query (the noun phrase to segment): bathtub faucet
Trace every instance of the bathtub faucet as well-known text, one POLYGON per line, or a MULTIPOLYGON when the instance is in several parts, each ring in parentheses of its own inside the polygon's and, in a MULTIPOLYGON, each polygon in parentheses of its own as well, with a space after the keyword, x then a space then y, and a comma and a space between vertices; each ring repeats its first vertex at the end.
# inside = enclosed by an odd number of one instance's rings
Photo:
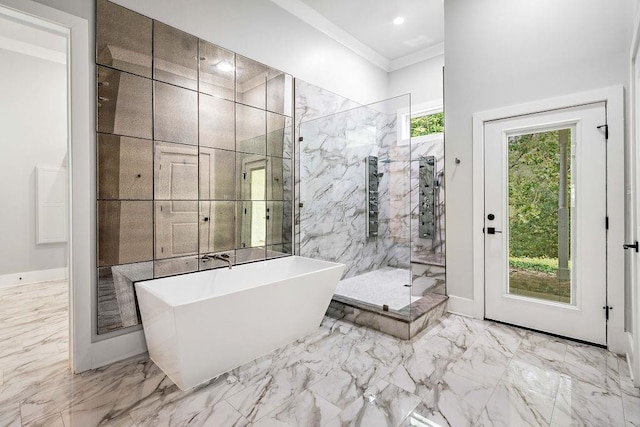
POLYGON ((227 262, 228 264, 229 269, 232 269, 232 262, 231 262, 229 254, 224 253, 222 254, 216 254, 211 258, 221 260, 227 262))

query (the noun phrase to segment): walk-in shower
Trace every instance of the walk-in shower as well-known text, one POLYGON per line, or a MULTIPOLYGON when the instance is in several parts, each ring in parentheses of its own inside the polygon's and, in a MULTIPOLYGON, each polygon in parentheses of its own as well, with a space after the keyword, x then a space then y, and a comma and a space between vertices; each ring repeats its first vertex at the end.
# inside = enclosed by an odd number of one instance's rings
POLYGON ((366 324, 379 327, 381 322, 391 322, 393 326, 380 328, 399 336, 413 335, 409 325, 435 308, 444 309, 444 215, 443 144, 414 144, 404 128, 411 116, 409 94, 299 122, 298 127, 297 163, 298 201, 297 254, 346 264, 345 272, 336 290, 332 307, 337 310, 346 310, 361 319, 370 316, 366 324))

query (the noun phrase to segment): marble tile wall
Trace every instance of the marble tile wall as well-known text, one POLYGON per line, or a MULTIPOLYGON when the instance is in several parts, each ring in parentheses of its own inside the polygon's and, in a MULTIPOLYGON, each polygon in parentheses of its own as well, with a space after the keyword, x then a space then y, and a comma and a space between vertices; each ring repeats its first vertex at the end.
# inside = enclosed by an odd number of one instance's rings
POLYGON ((411 229, 413 233, 411 245, 411 260, 413 281, 412 294, 417 296, 432 292, 444 295, 446 282, 445 251, 446 247, 445 204, 444 163, 444 141, 440 138, 423 141, 413 138, 411 146, 411 229), (419 158, 423 157, 434 156, 436 160, 436 178, 440 186, 436 190, 436 197, 435 201, 436 209, 435 214, 436 230, 433 238, 421 238, 417 231, 419 226, 419 158))
POLYGON ((323 103, 314 98, 314 106, 304 110, 309 116, 322 116, 316 119, 299 122, 299 133, 303 140, 299 142, 299 190, 300 254, 347 264, 344 278, 387 266, 409 268, 409 145, 398 144, 397 127, 397 109, 402 105, 408 107, 409 100, 398 99, 373 105, 354 108, 328 115, 318 112, 318 105, 328 105, 334 109, 353 105, 345 100, 333 100, 333 94, 322 94, 327 101, 323 103), (379 188, 379 236, 371 239, 366 235, 365 186, 365 160, 367 156, 375 156, 379 158, 378 170, 382 175, 379 188))
POLYGON ((141 323, 133 286, 135 281, 226 266, 226 262, 202 259, 203 255, 226 253, 235 265, 292 254, 293 199, 293 77, 189 34, 105 0, 97 0, 96 47, 97 85, 97 333, 101 334, 129 327, 139 327, 141 323))
POLYGON ((417 232, 412 242, 412 257, 419 261, 435 260, 439 257, 433 254, 444 254, 445 250, 445 204, 444 206, 445 195, 444 176, 442 175, 444 171, 444 143, 442 139, 422 142, 416 142, 417 138, 413 138, 411 145, 411 183, 412 201, 411 224, 412 230, 418 230, 419 178, 419 161, 420 157, 434 156, 436 160, 436 178, 440 184, 436 192, 436 208, 435 206, 436 226, 435 235, 433 239, 429 238, 421 238, 417 232))

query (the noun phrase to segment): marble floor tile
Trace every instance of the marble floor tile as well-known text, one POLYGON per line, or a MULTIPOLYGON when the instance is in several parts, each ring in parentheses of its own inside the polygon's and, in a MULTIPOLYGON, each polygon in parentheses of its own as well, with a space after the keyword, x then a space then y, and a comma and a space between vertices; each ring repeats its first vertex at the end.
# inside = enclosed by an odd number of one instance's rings
POLYGON ((68 321, 66 283, 26 285, 12 291, 0 288, 0 426, 84 426, 216 426, 298 427, 333 426, 515 426, 640 426, 640 389, 634 388, 626 360, 605 350, 501 324, 447 314, 430 330, 421 332, 408 342, 340 320, 325 317, 316 332, 237 368, 187 392, 182 391, 144 354, 73 376, 68 369, 68 321))
POLYGON ((444 423, 453 427, 473 425, 477 420, 494 390, 493 386, 481 384, 449 372, 433 387, 427 397, 423 399, 422 416, 436 423, 444 423))
POLYGON ((56 415, 49 416, 33 421, 29 423, 23 423, 24 426, 33 427, 65 427, 62 416, 61 414, 54 414, 56 415))
POLYGON ((384 381, 381 381, 366 391, 365 394, 345 408, 340 414, 326 425, 331 427, 348 425, 368 427, 398 426, 420 403, 420 398, 397 387, 384 381))
POLYGON ((519 390, 523 395, 532 393, 536 395, 540 395, 551 398, 555 398, 557 394, 560 383, 562 377, 560 372, 543 368, 514 358, 510 362, 505 373, 502 378, 502 382, 519 390))
POLYGON ((621 426, 625 424, 622 401, 621 396, 590 383, 567 377, 563 377, 561 380, 554 408, 551 422, 551 426, 572 426, 576 425, 587 426, 621 426))
POLYGON ((620 394, 619 368, 618 358, 609 351, 597 347, 574 343, 569 343, 567 347, 565 358, 564 372, 570 377, 580 379, 581 381, 588 382, 612 391, 617 394, 620 394))
POLYGON ((306 390, 251 425, 257 427, 314 426, 322 426, 326 425, 340 413, 341 409, 327 401, 311 390, 306 390))
POLYGON ((8 427, 20 427, 22 424, 20 416, 20 406, 19 402, 15 402, 11 403, 8 402, 0 404, 2 411, 0 411, 0 425, 8 427))
POLYGON ((435 384, 442 379, 448 369, 457 360, 444 357, 438 354, 434 354, 426 351, 415 350, 413 354, 396 367, 384 380, 399 387, 422 398, 426 397, 433 388, 435 384))
POLYGON ((627 426, 640 426, 640 399, 636 396, 631 394, 627 394, 624 390, 622 393, 622 399, 624 414, 625 419, 627 426))
POLYGON ((519 387, 519 384, 504 382, 501 381, 495 389, 476 423, 479 426, 501 426, 505 427, 520 426, 548 426, 550 423, 554 405, 555 397, 547 396, 530 391, 523 393, 523 389, 519 387))
POLYGON ((449 367, 450 371, 462 377, 484 384, 495 386, 502 376, 505 371, 510 360, 510 355, 505 354, 505 350, 495 346, 495 342, 486 335, 481 335, 468 350, 449 367))
POLYGON ((313 383, 319 379, 318 374, 306 366, 299 364, 276 372, 266 377, 258 383, 252 384, 234 395, 230 396, 227 400, 234 408, 250 421, 253 422, 258 420, 284 403, 310 387, 313 383))

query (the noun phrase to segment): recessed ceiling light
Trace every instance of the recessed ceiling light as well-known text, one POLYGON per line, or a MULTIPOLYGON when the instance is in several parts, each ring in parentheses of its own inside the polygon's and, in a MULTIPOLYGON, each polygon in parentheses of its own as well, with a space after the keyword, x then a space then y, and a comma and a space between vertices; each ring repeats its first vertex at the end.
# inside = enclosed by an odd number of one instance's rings
POLYGON ((405 22, 405 18, 398 16, 400 17, 396 17, 393 21, 394 24, 399 25, 404 23, 405 22))
POLYGON ((219 63, 216 66, 219 70, 223 72, 227 72, 232 71, 234 67, 230 63, 223 61, 219 63))

